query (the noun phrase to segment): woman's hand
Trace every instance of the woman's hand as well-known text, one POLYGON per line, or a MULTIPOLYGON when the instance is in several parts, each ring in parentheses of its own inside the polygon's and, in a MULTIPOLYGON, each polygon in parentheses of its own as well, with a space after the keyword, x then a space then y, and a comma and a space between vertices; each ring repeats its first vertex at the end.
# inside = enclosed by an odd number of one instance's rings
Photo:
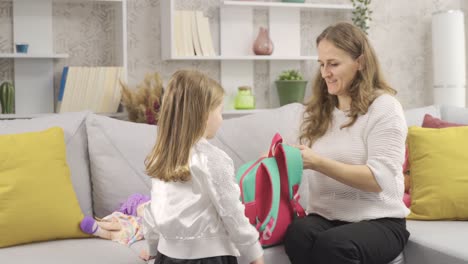
POLYGON ((314 169, 316 168, 318 163, 320 160, 320 156, 315 153, 312 149, 304 145, 294 145, 294 147, 298 148, 301 152, 303 161, 303 165, 304 169, 314 169))

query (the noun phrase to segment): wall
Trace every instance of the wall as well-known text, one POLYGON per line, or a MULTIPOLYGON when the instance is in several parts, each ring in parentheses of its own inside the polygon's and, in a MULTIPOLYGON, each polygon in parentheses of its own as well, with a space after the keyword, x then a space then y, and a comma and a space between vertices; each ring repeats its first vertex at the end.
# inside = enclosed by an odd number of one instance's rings
POLYGON ((415 0, 411 1, 399 0, 393 0, 391 1, 372 1, 372 9, 374 10, 373 19, 371 24, 370 37, 379 56, 382 65, 383 71, 386 75, 387 79, 394 88, 398 90, 398 96, 403 106, 407 108, 433 104, 432 79, 432 53, 431 14, 436 11, 450 9, 459 9, 462 1, 458 0, 415 0))
MULTIPOLYGON (((431 25, 431 13, 437 10, 462 8, 466 13, 468 9, 468 2, 460 0, 396 0, 388 1, 374 0, 371 5, 373 12, 369 36, 376 50, 388 81, 399 92, 398 97, 405 109, 432 104, 431 25)), ((81 3, 54 3, 54 51, 69 53, 71 58, 64 60, 57 60, 56 67, 55 86, 58 87, 61 70, 64 65, 112 65, 115 60, 113 47, 115 11, 106 4, 85 2, 81 3)), ((219 79, 219 62, 213 61, 174 62, 161 60, 160 43, 159 2, 169 0, 128 0, 128 67, 130 84, 134 85, 141 81, 146 73, 158 71, 166 81, 174 71, 180 68, 195 68, 207 73, 215 79, 219 79)), ((315 37, 327 25, 337 20, 350 20, 350 14, 342 11, 303 11, 301 15, 303 39, 302 46, 303 54, 315 54, 315 37)), ((177 7, 202 10, 210 17, 215 40, 219 27, 218 0, 177 0, 177 7)), ((12 52, 11 3, 0 0, 0 52, 12 52)), ((258 98, 259 107, 268 107, 268 102, 261 98, 268 98, 269 89, 268 63, 260 61, 255 63, 255 92, 258 98)), ((13 75, 12 60, 0 59, 0 80, 11 79, 13 75)), ((316 62, 303 62, 301 68, 309 80, 313 77, 317 68, 316 62)), ((267 24, 268 18, 266 11, 256 11, 254 22, 257 25, 267 24)), ((348 0, 327 1, 327 2, 342 3, 349 3, 348 0)))

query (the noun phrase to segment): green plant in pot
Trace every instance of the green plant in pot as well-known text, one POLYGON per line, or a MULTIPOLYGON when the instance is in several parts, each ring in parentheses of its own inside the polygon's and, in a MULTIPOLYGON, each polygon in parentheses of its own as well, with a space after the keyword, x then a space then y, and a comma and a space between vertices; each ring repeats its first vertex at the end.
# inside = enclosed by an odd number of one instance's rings
POLYGON ((0 112, 3 114, 10 114, 14 113, 14 108, 15 92, 13 84, 10 82, 4 81, 0 86, 0 102, 2 111, 0 112))
POLYGON ((303 103, 307 81, 303 80, 303 76, 296 70, 286 70, 281 73, 278 77, 275 83, 276 83, 280 104, 281 106, 292 103, 296 102, 303 103))

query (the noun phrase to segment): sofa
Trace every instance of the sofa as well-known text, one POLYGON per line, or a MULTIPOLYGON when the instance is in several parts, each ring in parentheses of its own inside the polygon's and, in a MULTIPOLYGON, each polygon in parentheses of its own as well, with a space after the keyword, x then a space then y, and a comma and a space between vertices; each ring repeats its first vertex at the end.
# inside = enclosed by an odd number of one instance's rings
MULTIPOLYGON (((105 216, 117 208, 128 195, 135 193, 150 194, 150 180, 144 173, 144 159, 154 143, 158 127, 109 118, 88 112, 50 115, 26 120, 0 120, 0 134, 15 134, 32 131, 38 131, 55 126, 61 127, 64 131, 66 147, 66 160, 71 172, 71 181, 83 215, 105 216)), ((248 161, 253 160, 266 150, 274 133, 279 132, 286 142, 296 142, 303 105, 291 104, 280 108, 226 120, 211 143, 224 150, 233 160, 236 168, 248 161)), ((0 263, 113 263, 146 263, 138 258, 140 250, 146 247, 145 241, 139 241, 128 247, 111 241, 93 238, 44 241, 0 248, 0 263)), ((468 252, 465 248, 468 243, 468 221, 420 221, 408 220, 407 225, 411 235, 407 246, 402 254, 392 262, 413 264, 422 263, 434 264, 449 263, 453 264, 468 263, 468 252)), ((468 124, 468 110, 464 108, 429 106, 405 111, 408 126, 420 126, 425 113, 452 122, 468 124)), ((289 262, 282 246, 265 249, 265 263, 283 264, 289 262)), ((302 197, 301 202, 305 207, 307 198, 307 177, 305 177, 300 191, 302 197)), ((238 263, 246 264, 241 258, 238 263)))

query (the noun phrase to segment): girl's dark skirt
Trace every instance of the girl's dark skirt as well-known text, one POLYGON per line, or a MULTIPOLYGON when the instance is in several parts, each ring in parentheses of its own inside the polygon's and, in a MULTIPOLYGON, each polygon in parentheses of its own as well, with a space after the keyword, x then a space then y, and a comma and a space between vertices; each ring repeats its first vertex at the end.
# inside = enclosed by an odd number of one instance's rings
POLYGON ((158 253, 155 259, 154 264, 238 264, 237 259, 236 257, 232 256, 220 256, 198 259, 191 259, 187 260, 183 259, 177 259, 166 256, 162 254, 158 253))

